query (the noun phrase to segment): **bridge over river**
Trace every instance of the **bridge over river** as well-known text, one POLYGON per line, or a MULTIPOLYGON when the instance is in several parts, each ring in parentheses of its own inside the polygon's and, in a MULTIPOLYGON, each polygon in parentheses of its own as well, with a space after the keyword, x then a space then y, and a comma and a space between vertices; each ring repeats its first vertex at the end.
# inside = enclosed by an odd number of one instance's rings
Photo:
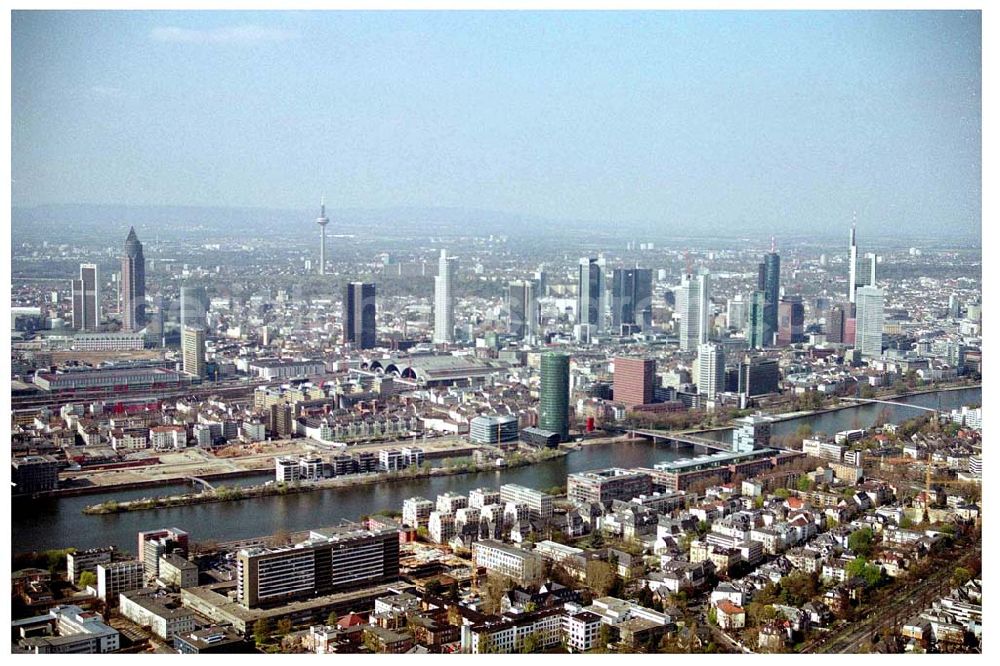
POLYGON ((677 447, 684 446, 700 447, 719 452, 732 452, 732 443, 715 440, 684 432, 671 432, 646 429, 631 429, 626 431, 630 438, 641 438, 653 441, 655 443, 668 443, 677 447))

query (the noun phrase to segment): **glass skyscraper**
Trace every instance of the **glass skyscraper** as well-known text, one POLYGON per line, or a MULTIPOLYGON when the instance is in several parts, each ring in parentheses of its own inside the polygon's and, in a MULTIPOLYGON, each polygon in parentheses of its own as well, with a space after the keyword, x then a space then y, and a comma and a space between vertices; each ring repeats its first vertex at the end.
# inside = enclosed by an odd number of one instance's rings
POLYGON ((542 355, 541 362, 541 386, 539 427, 559 434, 562 441, 567 440, 569 431, 569 355, 553 352, 549 352, 542 355))

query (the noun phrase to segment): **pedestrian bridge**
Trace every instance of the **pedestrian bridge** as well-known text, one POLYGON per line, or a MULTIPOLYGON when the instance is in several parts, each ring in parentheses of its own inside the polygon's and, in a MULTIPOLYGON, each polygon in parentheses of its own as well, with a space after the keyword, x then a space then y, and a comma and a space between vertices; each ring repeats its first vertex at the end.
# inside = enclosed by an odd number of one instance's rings
POLYGON ((906 407, 934 413, 938 413, 937 409, 907 403, 890 401, 889 400, 867 399, 851 397, 843 397, 842 400, 860 403, 868 403, 881 404, 899 407, 906 407))
POLYGON ((215 490, 214 486, 205 480, 198 477, 190 476, 186 479, 197 485, 202 485, 205 491, 213 491, 215 490))

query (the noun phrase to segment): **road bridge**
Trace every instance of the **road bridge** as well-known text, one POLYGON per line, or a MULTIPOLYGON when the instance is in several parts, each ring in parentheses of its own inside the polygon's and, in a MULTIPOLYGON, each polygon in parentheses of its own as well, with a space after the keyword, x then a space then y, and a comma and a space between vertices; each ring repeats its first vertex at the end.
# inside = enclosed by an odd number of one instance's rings
POLYGON ((651 440, 655 443, 664 442, 701 447, 723 452, 732 452, 732 446, 730 442, 724 442, 687 433, 669 432, 645 429, 631 429, 626 431, 630 438, 640 437, 651 440))

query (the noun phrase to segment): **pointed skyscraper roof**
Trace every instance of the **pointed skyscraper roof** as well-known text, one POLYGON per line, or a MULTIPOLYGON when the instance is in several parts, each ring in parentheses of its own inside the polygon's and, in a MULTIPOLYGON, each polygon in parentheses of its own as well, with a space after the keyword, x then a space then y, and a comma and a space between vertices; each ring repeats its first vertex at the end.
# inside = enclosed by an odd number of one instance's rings
POLYGON ((138 239, 136 233, 134 229, 134 226, 130 226, 130 230, 126 240, 126 242, 131 241, 138 241, 138 239))

